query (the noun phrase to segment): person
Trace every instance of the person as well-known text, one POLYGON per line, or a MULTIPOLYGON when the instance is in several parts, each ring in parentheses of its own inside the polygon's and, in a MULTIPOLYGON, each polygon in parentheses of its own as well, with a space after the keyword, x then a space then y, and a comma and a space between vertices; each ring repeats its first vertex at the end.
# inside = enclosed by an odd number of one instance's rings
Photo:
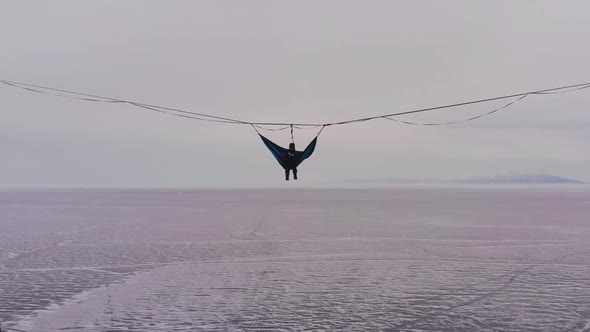
POLYGON ((317 135, 308 145, 304 151, 295 151, 295 143, 290 143, 288 149, 286 149, 269 140, 265 137, 258 133, 266 147, 267 147, 277 161, 285 171, 285 180, 289 182, 289 177, 291 170, 293 173, 294 179, 297 180, 297 168, 302 162, 313 154, 317 141, 317 135))
POLYGON ((297 168, 299 156, 301 153, 295 150, 295 146, 294 142, 289 144, 289 149, 284 151, 281 155, 282 165, 285 170, 285 181, 289 181, 290 170, 292 171, 294 180, 297 180, 297 168))

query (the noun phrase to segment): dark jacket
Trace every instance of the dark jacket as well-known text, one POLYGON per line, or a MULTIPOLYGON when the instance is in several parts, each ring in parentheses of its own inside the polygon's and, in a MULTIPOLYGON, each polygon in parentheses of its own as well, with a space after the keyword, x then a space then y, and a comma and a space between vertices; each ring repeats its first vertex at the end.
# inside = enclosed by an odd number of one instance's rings
POLYGON ((296 168, 299 160, 301 156, 302 152, 293 150, 287 150, 282 152, 281 155, 281 165, 282 165, 284 169, 292 169, 296 168))

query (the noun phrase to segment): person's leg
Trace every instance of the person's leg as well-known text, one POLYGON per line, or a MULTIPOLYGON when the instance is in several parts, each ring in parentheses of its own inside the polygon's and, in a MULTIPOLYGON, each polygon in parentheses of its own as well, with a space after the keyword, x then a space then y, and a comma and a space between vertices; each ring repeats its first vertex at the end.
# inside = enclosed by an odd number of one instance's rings
POLYGON ((293 169, 294 180, 297 180, 297 170, 298 169, 294 168, 293 169))
POLYGON ((285 170, 285 180, 288 181, 289 181, 289 171, 290 171, 287 167, 285 170))

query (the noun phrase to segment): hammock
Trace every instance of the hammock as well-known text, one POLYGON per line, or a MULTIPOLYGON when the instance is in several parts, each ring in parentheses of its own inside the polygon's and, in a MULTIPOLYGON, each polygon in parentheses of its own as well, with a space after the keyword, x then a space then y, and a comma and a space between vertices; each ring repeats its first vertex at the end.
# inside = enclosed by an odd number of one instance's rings
MULTIPOLYGON (((276 144, 263 136, 259 132, 259 135, 265 145, 270 151, 281 166, 285 168, 284 162, 286 159, 287 154, 289 150, 282 147, 276 144)), ((317 141, 317 135, 303 151, 295 151, 295 155, 296 167, 300 164, 306 159, 311 156, 314 151, 317 141)))

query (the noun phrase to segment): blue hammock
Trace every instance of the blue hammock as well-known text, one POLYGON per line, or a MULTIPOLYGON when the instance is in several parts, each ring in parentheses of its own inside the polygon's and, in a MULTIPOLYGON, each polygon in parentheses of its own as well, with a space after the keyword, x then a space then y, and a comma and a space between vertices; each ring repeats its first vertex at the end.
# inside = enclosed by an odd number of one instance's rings
MULTIPOLYGON (((276 144, 263 136, 259 132, 259 135, 265 145, 270 151, 281 166, 285 168, 285 162, 287 154, 289 150, 282 147, 276 144)), ((306 159, 311 156, 314 151, 317 141, 317 135, 309 144, 304 151, 295 151, 295 155, 296 167, 300 164, 306 159)))

